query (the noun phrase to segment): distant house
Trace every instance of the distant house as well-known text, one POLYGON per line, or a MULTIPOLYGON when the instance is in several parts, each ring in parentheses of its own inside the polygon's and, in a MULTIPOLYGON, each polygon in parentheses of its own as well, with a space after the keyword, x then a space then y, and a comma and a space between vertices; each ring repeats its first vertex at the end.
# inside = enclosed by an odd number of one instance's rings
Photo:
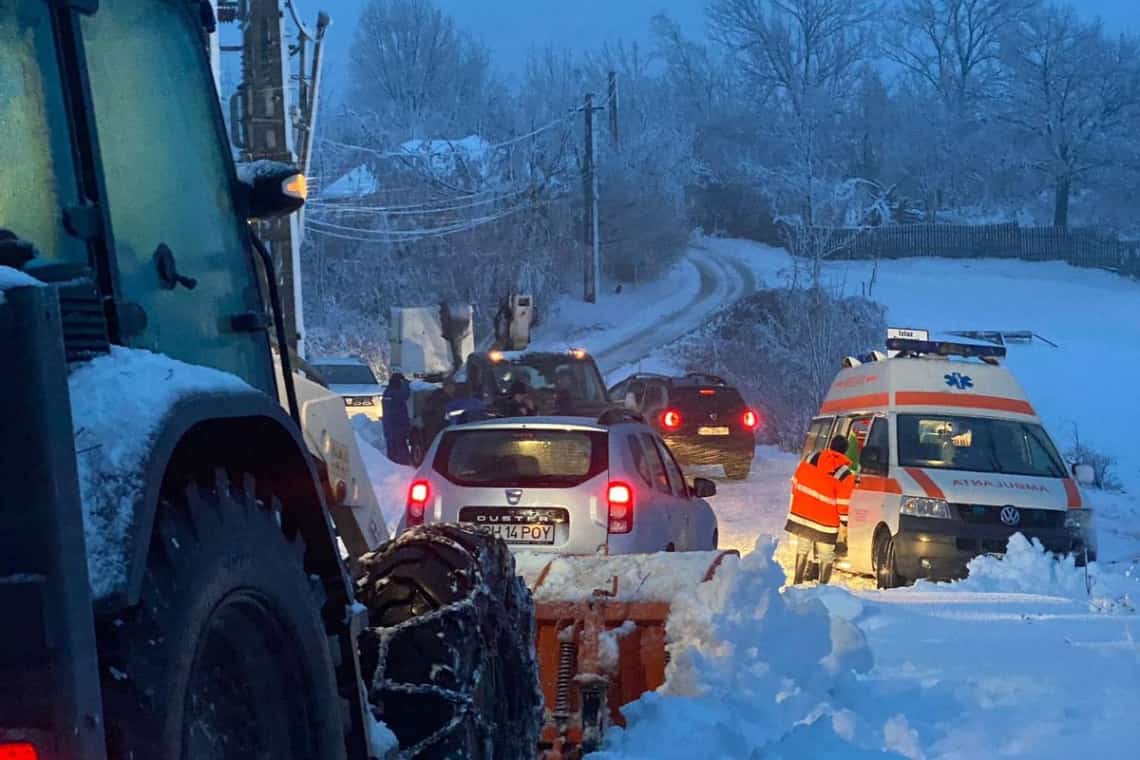
POLYGON ((376 194, 380 189, 380 182, 368 166, 361 164, 340 177, 321 190, 318 197, 322 200, 331 201, 341 201, 365 198, 376 194))

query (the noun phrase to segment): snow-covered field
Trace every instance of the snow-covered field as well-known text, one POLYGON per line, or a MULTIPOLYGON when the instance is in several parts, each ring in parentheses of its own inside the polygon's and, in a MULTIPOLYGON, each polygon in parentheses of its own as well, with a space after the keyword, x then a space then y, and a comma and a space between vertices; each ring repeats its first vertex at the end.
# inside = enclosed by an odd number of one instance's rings
MULTIPOLYGON (((737 548, 745 555, 675 603, 668 631, 672 658, 665 686, 627 707, 628 729, 611 732, 601 758, 828 758, 1137 757, 1140 744, 1140 618, 1135 611, 1140 601, 1140 447, 1132 443, 1138 408, 1130 387, 1140 375, 1140 284, 1106 274, 1047 262, 914 260, 829 265, 827 276, 853 293, 866 290, 888 307, 890 323, 939 331, 979 329, 1031 330, 1053 342, 1010 346, 1009 363, 1060 445, 1066 448, 1075 424, 1083 442, 1116 458, 1124 494, 1085 493, 1098 510, 1101 561, 1089 572, 1049 559, 1029 543, 1013 543, 1005 559, 976 559, 968 581, 879 592, 867 580, 841 576, 832 588, 783 588, 787 551, 780 546, 794 456, 761 447, 748 482, 721 482, 712 503, 720 521, 723 548, 737 548)), ((557 333, 602 355, 658 324, 666 337, 678 304, 695 303, 684 261, 669 279, 628 294, 605 296, 599 307, 564 305, 558 315, 557 333)), ((743 241, 703 240, 711 255, 743 263, 764 285, 778 286, 791 261, 783 251, 743 241)), ((667 345, 640 360, 643 369, 669 370, 673 359, 667 345)), ((398 469, 376 466, 387 493, 397 493, 398 469)), ((602 363, 611 381, 628 368, 602 363)))

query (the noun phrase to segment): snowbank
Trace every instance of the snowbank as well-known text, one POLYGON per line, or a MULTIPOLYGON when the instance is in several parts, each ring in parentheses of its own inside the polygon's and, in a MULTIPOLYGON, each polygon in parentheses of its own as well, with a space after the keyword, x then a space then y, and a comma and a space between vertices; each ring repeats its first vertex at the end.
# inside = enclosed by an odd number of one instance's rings
POLYGON ((18 270, 4 266, 0 266, 0 304, 4 304, 4 291, 11 288, 30 286, 43 286, 42 282, 18 270))
POLYGON ((112 347, 111 353, 77 366, 69 378, 70 394, 91 590, 97 599, 110 594, 126 583, 126 547, 136 508, 143 495, 147 459, 164 422, 167 411, 179 401, 192 394, 217 391, 250 392, 253 388, 237 377, 220 371, 181 362, 143 350, 112 347))
POLYGON ((351 418, 361 456, 364 462, 367 474, 381 509, 390 537, 395 538, 402 529, 407 492, 414 470, 409 467, 394 464, 383 452, 385 448, 382 422, 373 421, 360 414, 351 418))
POLYGON ((1011 537, 1004 557, 980 555, 968 564, 969 576, 964 580, 949 584, 937 584, 921 581, 916 585, 921 590, 938 589, 950 592, 1019 593, 1057 596, 1077 600, 1087 600, 1092 611, 1134 613, 1140 600, 1140 574, 1132 566, 1121 572, 1106 572, 1096 563, 1091 563, 1088 569, 1077 567, 1073 556, 1056 558, 1045 550, 1037 539, 1028 540, 1020 532, 1011 537))
POLYGON ((860 631, 841 617, 831 616, 824 605, 808 595, 780 593, 786 577, 773 559, 774 541, 761 537, 754 551, 742 559, 728 558, 712 581, 695 586, 675 598, 666 629, 671 658, 664 686, 624 708, 628 728, 611 730, 599 758, 634 758, 821 757, 829 755, 847 757, 882 756, 883 736, 864 725, 844 706, 857 675, 869 671, 873 661, 860 631))

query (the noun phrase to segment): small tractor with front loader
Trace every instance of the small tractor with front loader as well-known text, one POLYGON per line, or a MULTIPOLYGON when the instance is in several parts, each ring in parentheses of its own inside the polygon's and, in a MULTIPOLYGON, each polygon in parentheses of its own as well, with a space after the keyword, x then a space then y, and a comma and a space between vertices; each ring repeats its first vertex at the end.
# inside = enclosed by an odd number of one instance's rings
MULTIPOLYGON (((527 588, 506 545, 463 525, 420 527, 390 540, 355 449, 342 402, 294 366, 273 259, 248 222, 291 214, 304 203, 304 179, 282 165, 235 167, 203 42, 204 3, 184 0, 16 0, 0 5, 0 83, 0 116, 8 126, 0 166, 0 419, 0 603, 9 613, 0 641, 0 757, 24 760, 201 760, 423 757, 502 758, 573 756, 598 745, 616 706, 663 682, 665 598, 634 597, 616 583, 621 558, 566 557, 540 568, 527 588), (381 722, 395 734, 399 747, 387 745, 381 722)), ((668 576, 665 558, 646 558, 643 566, 668 576)))

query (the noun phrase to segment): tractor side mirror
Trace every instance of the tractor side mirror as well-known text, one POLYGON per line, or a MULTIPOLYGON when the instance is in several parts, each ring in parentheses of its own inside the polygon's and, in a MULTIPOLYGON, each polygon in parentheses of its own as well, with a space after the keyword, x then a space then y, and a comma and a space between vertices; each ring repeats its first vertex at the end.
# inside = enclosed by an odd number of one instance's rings
POLYGON ((693 495, 699 498, 705 498, 715 496, 717 492, 717 488, 715 482, 705 478, 696 477, 693 482, 693 495))
POLYGON ((1072 467, 1072 473, 1077 482, 1082 485, 1092 485, 1095 481, 1095 473, 1093 467, 1087 464, 1074 464, 1072 467))
POLYGON ((859 457, 860 468, 863 473, 882 476, 887 474, 887 469, 886 452, 881 447, 872 447, 868 446, 863 449, 859 457))
POLYGON ((263 220, 286 216, 301 208, 307 198, 307 184, 305 176, 292 165, 266 160, 251 162, 238 165, 239 189, 239 208, 243 209, 247 220, 263 220))

